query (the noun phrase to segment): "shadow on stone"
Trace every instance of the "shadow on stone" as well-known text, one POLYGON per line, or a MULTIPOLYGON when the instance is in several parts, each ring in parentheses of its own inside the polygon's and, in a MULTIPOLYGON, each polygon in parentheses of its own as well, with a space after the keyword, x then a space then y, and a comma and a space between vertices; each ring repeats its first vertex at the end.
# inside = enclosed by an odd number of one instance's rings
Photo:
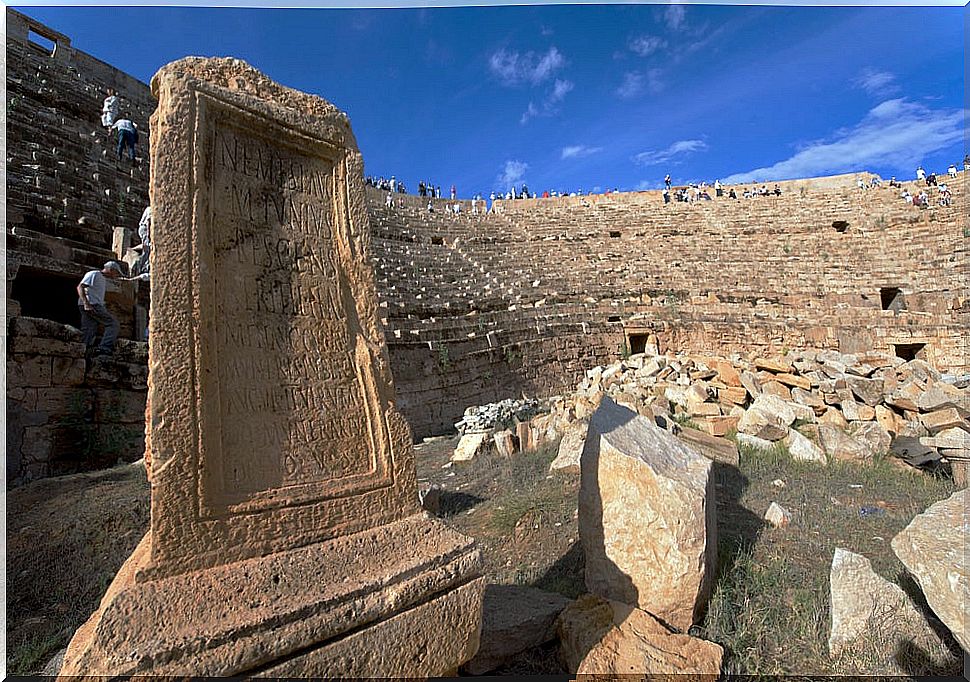
POLYGON ((581 541, 577 540, 572 545, 560 558, 547 569, 545 573, 534 582, 532 586, 544 590, 558 593, 571 598, 576 598, 586 591, 584 579, 585 563, 585 556, 581 541))
POLYGON ((453 516, 460 513, 468 510, 485 500, 482 497, 462 492, 442 490, 439 503, 439 508, 435 515, 441 517, 453 516))

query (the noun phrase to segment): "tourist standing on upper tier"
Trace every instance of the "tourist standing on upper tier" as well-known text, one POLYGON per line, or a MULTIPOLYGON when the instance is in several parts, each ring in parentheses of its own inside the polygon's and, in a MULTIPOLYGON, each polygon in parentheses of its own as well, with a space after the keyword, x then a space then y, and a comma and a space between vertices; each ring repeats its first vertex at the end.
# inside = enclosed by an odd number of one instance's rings
POLYGON ((665 187, 669 190, 671 187, 671 178, 669 174, 666 174, 664 180, 665 187))
POLYGON ((126 113, 122 118, 118 119, 111 127, 111 129, 117 129, 118 133, 117 155, 119 160, 122 158, 123 151, 127 148, 131 162, 135 163, 135 146, 138 140, 137 128, 133 122, 129 119, 126 113))
POLYGON ((119 111, 119 100, 112 88, 107 88, 107 96, 104 100, 102 110, 101 122, 103 127, 110 129, 117 118, 119 111))
POLYGON ((921 181, 926 179, 926 172, 920 164, 916 170, 916 178, 921 181))
POLYGON ((948 175, 951 177, 955 178, 957 175, 957 169, 955 165, 956 164, 950 164, 950 165, 947 170, 948 175))
POLYGON ((662 194, 663 198, 663 201, 665 205, 670 203, 670 195, 669 191, 670 190, 665 187, 663 190, 662 194))
POLYGON ((456 198, 456 186, 453 184, 450 189, 450 198, 453 200, 457 199, 456 198))
POLYGON ((714 185, 715 193, 716 197, 723 197, 723 190, 719 179, 716 179, 714 185))

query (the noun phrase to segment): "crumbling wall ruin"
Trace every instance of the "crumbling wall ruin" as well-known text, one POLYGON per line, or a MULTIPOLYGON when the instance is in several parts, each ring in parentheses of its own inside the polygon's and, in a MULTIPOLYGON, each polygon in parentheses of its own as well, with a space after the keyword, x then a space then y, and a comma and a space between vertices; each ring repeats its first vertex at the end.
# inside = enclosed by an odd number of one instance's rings
MULTIPOLYGON (((918 210, 898 200, 896 189, 857 190, 855 174, 782 183, 783 196, 664 205, 658 191, 498 203, 494 215, 473 215, 467 200, 459 217, 445 212, 445 199, 428 215, 425 200, 398 195, 388 208, 382 192, 367 191, 378 293, 399 404, 416 438, 446 431, 467 407, 512 396, 561 393, 575 386, 586 368, 616 359, 654 335, 663 349, 767 355, 800 346, 854 352, 868 349, 912 355, 951 372, 968 370, 965 332, 970 303, 966 287, 965 174, 952 184, 953 206, 918 210)), ((138 374, 149 293, 147 283, 109 299, 132 350, 105 370, 86 365, 76 351, 48 352, 78 325, 74 288, 84 272, 111 258, 125 258, 148 194, 148 118, 155 105, 145 84, 70 46, 70 39, 8 8, 7 12, 8 182, 7 192, 8 478, 15 482, 98 464, 78 460, 73 434, 63 428, 61 389, 82 390, 97 404, 123 396, 125 420, 142 410, 145 392, 138 374), (116 88, 142 131, 138 165, 115 161, 114 140, 98 124, 105 88, 116 88), (31 30, 56 44, 51 51, 29 40, 31 30), (42 385, 29 385, 25 375, 40 371, 42 385)), ((106 421, 106 411, 86 410, 86 433, 100 433, 112 423, 134 426, 139 421, 106 421)), ((143 446, 132 441, 124 456, 137 459, 143 446)))

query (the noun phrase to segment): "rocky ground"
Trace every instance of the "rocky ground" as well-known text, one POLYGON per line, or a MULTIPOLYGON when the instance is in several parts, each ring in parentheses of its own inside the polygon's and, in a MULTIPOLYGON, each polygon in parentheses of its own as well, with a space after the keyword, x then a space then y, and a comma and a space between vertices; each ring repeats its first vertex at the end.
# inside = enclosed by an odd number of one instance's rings
MULTIPOLYGON (((839 546, 870 559, 874 572, 900 585, 925 610, 925 602, 889 546, 893 537, 930 505, 954 491, 950 478, 893 465, 888 459, 831 462, 827 467, 792 459, 783 446, 765 452, 742 444, 738 465, 714 464, 717 504, 719 569, 708 613, 691 634, 724 646, 723 672, 739 674, 955 674, 961 669, 957 646, 944 630, 943 647, 916 638, 907 647, 876 639, 830 658, 827 646, 831 625, 829 578, 834 551, 839 546), (773 501, 789 511, 790 523, 775 529, 762 518, 773 501)), ((40 481, 8 493, 8 667, 12 673, 37 672, 90 614, 113 575, 145 531, 148 521, 148 487, 139 464, 101 472, 40 481)), ((533 586, 574 598, 584 592, 583 553, 578 541, 577 508, 579 477, 575 473, 549 472, 559 444, 550 442, 536 451, 503 456, 491 449, 462 464, 451 462, 458 436, 427 440, 415 448, 420 488, 433 490, 424 503, 448 524, 480 540, 490 583, 533 586)), ((494 672, 519 674, 564 672, 555 643, 525 651, 494 672)))

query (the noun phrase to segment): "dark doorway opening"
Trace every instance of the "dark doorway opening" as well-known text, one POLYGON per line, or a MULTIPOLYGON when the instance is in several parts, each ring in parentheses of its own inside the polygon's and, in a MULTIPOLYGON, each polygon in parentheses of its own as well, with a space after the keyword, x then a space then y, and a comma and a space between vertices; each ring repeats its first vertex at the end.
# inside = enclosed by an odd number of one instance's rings
POLYGON ((22 316, 47 319, 77 327, 81 323, 77 303, 78 296, 76 288, 81 279, 21 267, 12 286, 11 297, 19 302, 22 316))
POLYGON ((649 335, 647 334, 629 334, 628 339, 628 344, 631 354, 635 354, 644 353, 649 335))
POLYGON ((837 220, 832 222, 832 226, 837 232, 842 233, 846 232, 849 225, 848 221, 841 220, 837 220))
POLYGON ((883 310, 891 310, 896 311, 905 310, 906 308, 902 290, 897 287, 886 287, 880 289, 880 294, 881 306, 883 310))
POLYGON ((922 343, 913 343, 911 344, 894 344, 894 351, 896 356, 908 362, 915 359, 924 359, 925 354, 924 352, 926 344, 922 343))
POLYGON ((431 244, 434 245, 443 245, 444 243, 443 237, 432 237, 431 240, 431 244))
POLYGON ((610 231, 609 234, 610 238, 620 238, 621 236, 621 232, 619 231, 610 231))

